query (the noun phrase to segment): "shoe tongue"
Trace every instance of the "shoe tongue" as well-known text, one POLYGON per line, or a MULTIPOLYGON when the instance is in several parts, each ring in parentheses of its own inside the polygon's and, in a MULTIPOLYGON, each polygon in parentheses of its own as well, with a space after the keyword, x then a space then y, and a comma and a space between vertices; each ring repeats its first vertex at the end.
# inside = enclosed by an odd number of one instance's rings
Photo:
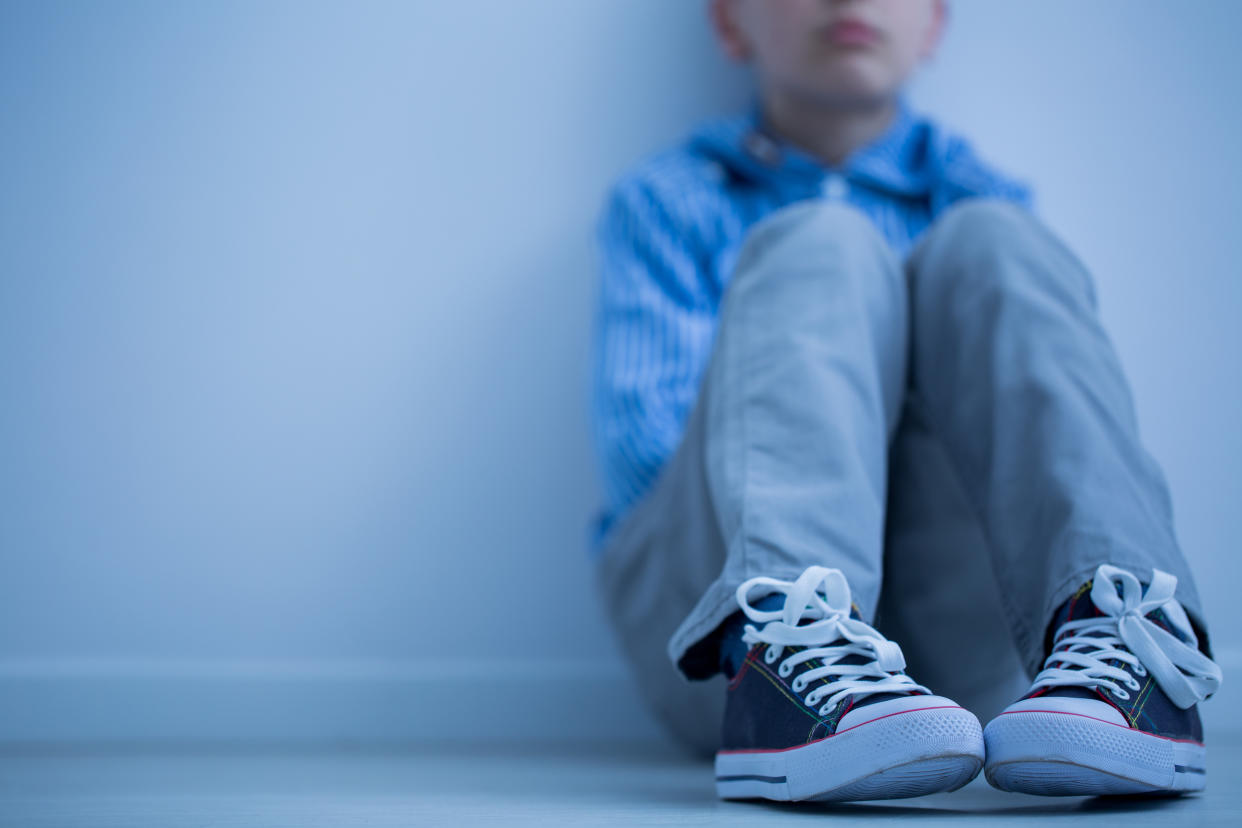
MULTIPOLYGON (((777 593, 765 596, 754 603, 755 608, 764 611, 782 611, 785 606, 785 595, 777 593)), ((795 622, 795 626, 802 626, 821 619, 820 617, 808 614, 809 607, 803 609, 803 613, 795 622)), ((849 617, 856 620, 863 620, 856 604, 851 603, 849 617)))
MULTIPOLYGON (((882 692, 870 694, 859 697, 854 695, 852 707, 860 707, 879 702, 906 697, 913 693, 882 692)), ((872 659, 856 654, 850 654, 836 660, 833 665, 855 665, 869 663, 872 659)), ((857 604, 851 603, 849 617, 859 621, 863 620, 857 604)), ((827 646, 849 643, 846 639, 842 638, 830 643, 827 646)))
MULTIPOLYGON (((1057 647, 1056 635, 1065 622, 1092 618, 1103 617, 1104 613, 1096 606, 1091 596, 1093 581, 1089 580, 1078 588, 1070 597, 1057 608, 1049 625, 1045 645, 1045 653, 1052 653, 1057 647)), ((1098 699, 1098 695, 1089 688, 1071 685, 1060 685, 1033 691, 1026 697, 1041 696, 1049 696, 1098 699)), ((1092 637, 1108 635, 1106 633, 1089 633, 1077 632, 1079 636, 1092 637)), ((1110 663, 1117 664, 1116 659, 1110 663)))
MULTIPOLYGON (((751 607, 764 612, 784 612, 786 596, 781 593, 771 593, 752 602, 751 607)), ((811 613, 809 607, 803 609, 801 616, 795 620, 794 626, 800 627, 809 625, 823 619, 816 614, 811 613)), ((856 605, 852 604, 849 617, 856 620, 862 620, 861 616, 856 605)), ((737 615, 739 619, 745 618, 740 611, 737 615)), ((756 623, 748 621, 744 623, 756 623)))
MULTIPOLYGON (((855 696, 853 702, 853 707, 859 707, 878 702, 905 697, 912 694, 910 693, 883 692, 870 694, 860 697, 855 696)), ((839 665, 844 664, 860 664, 865 663, 869 660, 864 657, 856 655, 848 655, 834 662, 839 665)))
POLYGON ((1054 631, 1067 621, 1103 616, 1090 595, 1094 582, 1089 580, 1085 583, 1058 608, 1054 615, 1051 625, 1054 631))
MULTIPOLYGON (((755 607, 763 611, 778 611, 784 608, 784 595, 777 593, 765 596, 754 603, 755 607)), ((854 706, 861 706, 891 699, 902 698, 911 694, 903 693, 884 692, 854 698, 854 706)), ((872 660, 857 654, 850 654, 835 661, 833 665, 850 665, 865 664, 872 660)), ((851 603, 849 617, 859 621, 863 620, 857 604, 851 603)), ((848 640, 842 637, 834 641, 812 646, 834 646, 848 643, 848 640)), ((817 619, 805 615, 798 620, 798 625, 813 623, 817 619)), ((810 665, 819 666, 822 662, 818 659, 806 663, 810 665)))

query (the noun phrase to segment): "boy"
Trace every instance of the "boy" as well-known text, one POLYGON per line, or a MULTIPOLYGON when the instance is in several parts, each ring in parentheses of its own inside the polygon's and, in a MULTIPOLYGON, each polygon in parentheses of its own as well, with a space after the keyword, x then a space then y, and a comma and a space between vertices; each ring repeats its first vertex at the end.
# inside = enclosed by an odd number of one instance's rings
MULTIPOLYGON (((1030 188, 984 165, 965 142, 911 111, 902 89, 918 62, 932 55, 947 15, 943 0, 710 0, 711 19, 728 54, 755 66, 759 95, 744 116, 705 123, 680 147, 658 154, 615 184, 599 223, 603 267, 596 343, 595 424, 608 502, 595 523, 599 580, 606 606, 645 695, 672 731, 692 742, 696 721, 716 727, 716 784, 722 798, 854 800, 912 796, 959 788, 981 771, 1001 789, 1053 795, 1190 791, 1204 787, 1205 761, 1198 707, 1219 685, 1193 580, 1174 536, 1170 500, 1162 472, 1139 441, 1130 391, 1098 316, 1094 282, 1079 260, 1034 216, 1030 188), (936 504, 937 483, 910 492, 917 466, 889 474, 890 452, 919 421, 935 435, 982 531, 994 576, 990 586, 1032 684, 984 728, 972 713, 906 674, 902 648, 873 627, 882 572, 891 580, 907 567, 951 566, 952 546, 928 547, 898 567, 884 549, 897 530, 885 518, 899 497, 936 504), (727 676, 727 687, 696 685, 683 680, 727 676)), ((952 635, 940 629, 932 661, 950 670, 998 632, 982 628, 952 635)), ((898 605, 918 602, 923 586, 899 579, 898 605)), ((964 606, 982 599, 972 588, 957 597, 964 606)))

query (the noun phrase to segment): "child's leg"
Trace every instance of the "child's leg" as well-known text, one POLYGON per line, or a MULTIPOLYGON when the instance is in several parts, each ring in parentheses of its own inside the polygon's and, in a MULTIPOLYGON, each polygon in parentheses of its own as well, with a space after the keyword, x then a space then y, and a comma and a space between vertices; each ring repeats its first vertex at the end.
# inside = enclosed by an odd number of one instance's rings
POLYGON ((1203 623, 1194 582, 1174 534, 1170 497, 1161 470, 1140 441, 1132 398, 1117 355, 1099 320, 1093 279, 1076 256, 1032 214, 1010 203, 971 198, 948 209, 919 240, 907 261, 911 290, 911 392, 942 440, 981 522, 993 557, 1000 595, 1027 670, 1034 676, 1043 662, 1045 631, 1054 611, 1104 562, 1123 567, 1146 579, 1156 567, 1178 577, 1177 596, 1197 623, 1203 623))
POLYGON ((713 351, 699 393, 704 406, 704 474, 725 546, 724 565, 669 641, 668 655, 687 677, 705 677, 717 672, 719 660, 712 632, 738 609, 736 591, 743 580, 760 575, 794 582, 810 564, 821 564, 842 570, 865 621, 874 615, 879 593, 888 469, 888 449, 905 396, 909 342, 908 289, 899 259, 863 212, 843 204, 807 200, 775 212, 750 231, 723 299, 713 351))
POLYGON ((843 570, 865 617, 874 614, 879 587, 887 477, 887 446, 895 428, 907 380, 908 290, 900 261, 864 214, 841 204, 804 201, 773 213, 750 229, 722 301, 713 350, 679 448, 647 495, 619 525, 600 562, 599 577, 605 604, 646 697, 675 734, 707 751, 718 741, 723 691, 717 682, 686 682, 672 666, 680 660, 686 673, 700 678, 717 672, 718 657, 711 633, 738 608, 734 590, 750 576, 763 575, 792 580, 815 562, 843 570))

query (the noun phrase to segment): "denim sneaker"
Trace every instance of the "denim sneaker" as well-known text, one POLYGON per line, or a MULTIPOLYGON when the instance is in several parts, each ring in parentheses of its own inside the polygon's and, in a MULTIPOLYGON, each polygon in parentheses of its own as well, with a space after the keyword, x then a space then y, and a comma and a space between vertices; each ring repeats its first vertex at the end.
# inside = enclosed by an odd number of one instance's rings
POLYGON ((821 800, 844 801, 909 797, 961 788, 981 771, 984 755, 981 725, 975 716, 948 699, 935 695, 905 674, 901 648, 851 612, 850 591, 842 571, 812 565, 794 583, 758 576, 738 586, 737 602, 753 624, 746 625, 743 640, 750 646, 745 659, 728 684, 722 743, 715 759, 716 790, 723 799, 821 800), (765 611, 752 606, 747 597, 756 586, 770 593, 785 593, 783 609, 765 611))
POLYGON ((1198 639, 1181 604, 1173 597, 1177 578, 1156 569, 1146 590, 1134 574, 1105 563, 1054 615, 1051 652, 1027 694, 992 720, 984 730, 987 751, 986 778, 995 788, 1042 795, 1091 795, 1172 793, 1202 790, 1206 781, 1205 748, 1197 704, 1212 695, 1221 683, 1221 669, 1198 649, 1198 639))

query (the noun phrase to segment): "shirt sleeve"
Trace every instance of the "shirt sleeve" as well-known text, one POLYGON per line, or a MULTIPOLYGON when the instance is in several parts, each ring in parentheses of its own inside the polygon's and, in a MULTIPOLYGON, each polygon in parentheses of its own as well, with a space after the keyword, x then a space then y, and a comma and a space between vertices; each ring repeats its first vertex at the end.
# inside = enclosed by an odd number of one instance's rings
POLYGON ((594 435, 608 509, 615 513, 631 505, 649 488, 679 442, 687 414, 694 401, 701 370, 708 355, 713 334, 714 312, 685 220, 678 221, 641 180, 629 179, 613 185, 596 225, 600 273, 597 313, 594 332, 593 403, 594 435))
POLYGON ((1033 187, 1025 181, 997 172, 985 188, 984 193, 1010 201, 1032 213, 1038 215, 1037 204, 1033 187))
POLYGON ((982 158, 968 140, 955 135, 944 135, 943 139, 941 185, 933 195, 933 218, 953 203, 966 197, 991 197, 1010 201, 1038 216, 1039 210, 1034 188, 1029 181, 1008 174, 982 158))

